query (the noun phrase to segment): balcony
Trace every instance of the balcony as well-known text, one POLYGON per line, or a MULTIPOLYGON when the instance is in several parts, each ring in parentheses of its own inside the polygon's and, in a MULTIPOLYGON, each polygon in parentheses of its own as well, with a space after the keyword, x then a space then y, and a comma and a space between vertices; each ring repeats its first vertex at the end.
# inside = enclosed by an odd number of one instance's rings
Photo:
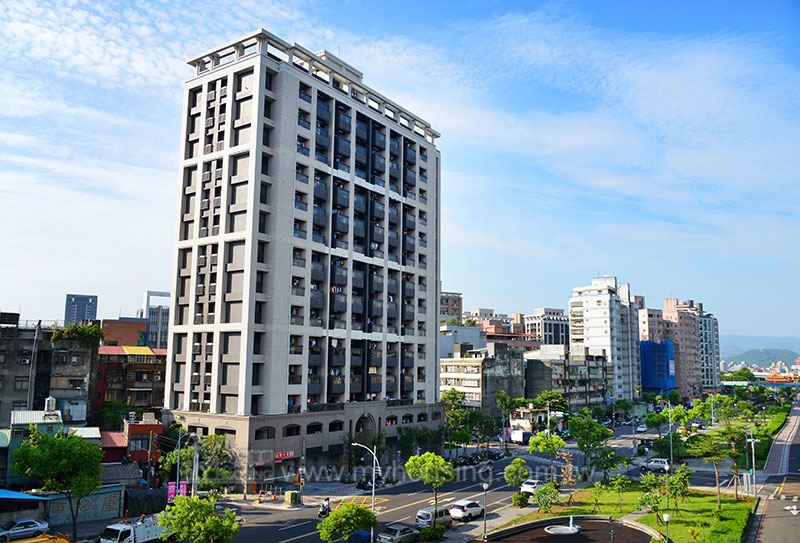
POLYGON ((330 121, 330 108, 327 103, 318 101, 317 106, 317 118, 318 120, 326 123, 330 121))
POLYGON ((321 262, 312 262, 311 273, 311 279, 314 281, 324 281, 325 279, 326 272, 325 264, 321 262))
POLYGON ((304 258, 294 257, 292 260, 293 265, 297 267, 305 268, 306 264, 306 260, 304 258))
POLYGON ((369 349, 369 354, 368 365, 371 367, 381 367, 383 363, 383 352, 379 349, 369 349))
POLYGON ((364 221, 359 219, 354 219, 353 223, 354 227, 353 229, 354 237, 360 238, 364 238, 366 235, 366 226, 364 221))
POLYGON ((383 383, 381 376, 371 376, 368 382, 368 392, 373 393, 377 393, 381 392, 383 383))
POLYGON ((401 392, 409 392, 414 390, 414 384, 413 377, 408 375, 403 375, 401 383, 401 392))
POLYGON ((312 99, 311 95, 305 92, 303 91, 305 90, 300 89, 299 92, 299 98, 309 103, 311 103, 312 99))
POLYGON ((389 233, 387 243, 389 247, 393 248, 397 248, 399 244, 399 236, 397 232, 393 230, 390 230, 389 233))
POLYGON ((386 355, 386 362, 387 366, 396 366, 398 362, 398 352, 395 350, 387 350, 386 355))
POLYGON ((347 114, 341 111, 337 112, 337 119, 336 128, 338 132, 345 133, 351 133, 351 123, 352 123, 350 115, 347 114))
POLYGON ((399 317, 398 316, 398 310, 397 303, 395 302, 388 302, 387 305, 387 318, 391 318, 390 319, 399 317))
POLYGON ((313 212, 312 223, 316 226, 323 227, 323 228, 327 226, 327 215, 326 211, 322 208, 318 207, 314 207, 313 212))
POLYGON ((387 290, 388 294, 396 295, 399 291, 399 284, 397 279, 395 278, 390 277, 388 280, 387 290))
POLYGON ((349 203, 350 201, 349 196, 349 192, 345 189, 337 187, 334 191, 333 196, 333 204, 337 207, 345 209, 349 207, 349 203))
POLYGON ((320 309, 324 308, 324 293, 319 290, 314 290, 311 292, 310 307, 313 309, 320 309))
POLYGON ((309 121, 299 117, 298 120, 298 125, 304 128, 309 129, 311 128, 311 124, 309 121))
POLYGON ((416 223, 414 215, 408 212, 404 212, 404 230, 414 230, 416 226, 416 223))
POLYGON ((403 368, 408 368, 414 366, 414 356, 412 352, 403 352, 402 357, 401 364, 403 368))
POLYGON ((407 252, 414 252, 415 250, 415 241, 413 237, 409 235, 405 234, 407 235, 404 235, 404 239, 403 250, 407 252))
POLYGON ((374 200, 371 202, 372 214, 372 218, 378 220, 384 219, 385 215, 385 207, 383 203, 374 200))
POLYGON ((348 281, 348 273, 346 268, 341 266, 333 266, 333 276, 332 280, 335 285, 343 286, 347 285, 348 281))
POLYGON ((353 199, 354 205, 354 211, 362 214, 366 213, 367 203, 367 198, 363 195, 359 194, 355 194, 353 199))
POLYGON ((363 364, 363 351, 359 348, 351 349, 351 367, 361 367, 363 364))
POLYGON ((362 393, 364 390, 364 383, 363 379, 361 375, 350 375, 350 394, 357 393, 362 393))
POLYGON ((406 147, 404 155, 404 163, 411 165, 416 165, 416 151, 410 147, 406 147))
POLYGON ((357 119, 356 124, 356 138, 361 140, 366 141, 368 134, 368 127, 366 123, 357 119))
POLYGON ((349 220, 347 216, 343 215, 336 214, 334 217, 334 222, 333 226, 335 231, 339 233, 345 234, 349 232, 349 220))
POLYGON ((328 394, 339 394, 344 393, 345 388, 344 377, 345 376, 340 375, 336 376, 328 376, 328 394))
POLYGON ((390 139, 390 155, 396 157, 400 155, 400 144, 399 140, 394 139, 390 139))
POLYGON ((341 348, 331 350, 329 365, 335 367, 341 367, 345 365, 345 350, 341 348))
POLYGON ((292 286, 291 289, 291 294, 297 296, 304 296, 305 294, 305 288, 300 286, 292 286))
POLYGON ((315 159, 318 161, 323 163, 327 165, 329 164, 329 161, 326 153, 318 152, 320 151, 315 151, 315 159))
POLYGON ((386 136, 382 133, 377 129, 373 129, 373 133, 372 144, 373 148, 380 150, 386 150, 386 136))
POLYGON ((309 320, 309 326, 321 328, 323 325, 323 319, 319 317, 310 317, 309 320))
POLYGON ((406 186, 412 186, 410 187, 416 186, 416 175, 414 171, 408 168, 405 168, 404 182, 406 186))
POLYGON ((307 184, 309 181, 309 176, 297 170, 296 175, 296 181, 307 184))
POLYGON ((364 288, 364 272, 360 270, 354 270, 352 273, 352 283, 353 287, 359 289, 364 288))
POLYGON ((303 353, 303 345, 290 345, 289 348, 289 354, 294 355, 302 355, 303 353))
POLYGON ((351 156, 351 141, 341 136, 336 136, 334 143, 334 150, 335 154, 341 157, 348 158, 351 156))
POLYGON ((290 317, 290 321, 292 325, 303 325, 304 323, 304 317, 302 316, 297 315, 293 315, 290 317))
POLYGON ((323 181, 317 180, 315 178, 314 189, 314 197, 324 201, 326 201, 328 196, 328 190, 327 183, 323 181))
POLYGON ((305 202, 296 199, 294 203, 294 207, 302 211, 307 211, 308 209, 308 204, 305 202))
POLYGON ((399 222, 400 217, 399 214, 399 210, 395 207, 390 207, 389 210, 388 220, 389 224, 393 225, 397 225, 399 222))
POLYGON ((373 300, 375 299, 369 301, 369 315, 372 317, 378 317, 383 315, 383 302, 380 300, 373 300))
POLYGON ((355 160, 356 164, 366 166, 368 157, 366 149, 362 146, 356 143, 355 160))
POLYGON ((288 378, 288 384, 291 385, 301 385, 302 383, 302 375, 289 375, 288 378))
POLYGON ((307 231, 299 228, 295 227, 293 232, 295 237, 302 239, 307 239, 307 231))
POLYGON ((385 157, 377 155, 373 156, 373 162, 372 167, 373 171, 381 174, 386 171, 386 164, 385 157))
POLYGON ((364 312, 364 308, 363 297, 359 296, 353 296, 352 299, 351 311, 353 314, 362 315, 364 312))
POLYGON ((340 402, 336 402, 334 403, 312 404, 308 406, 307 411, 310 412, 323 412, 344 411, 344 404, 340 402))
POLYGON ((371 241, 378 243, 384 243, 384 228, 377 224, 371 224, 371 241))
POLYGON ((343 313, 347 311, 347 294, 333 294, 331 302, 331 311, 338 313, 343 313))
POLYGON ((407 327, 403 327, 402 330, 402 335, 405 336, 411 336, 415 335, 415 332, 413 328, 407 327))
POLYGON ((309 353, 308 360, 309 366, 320 366, 323 360, 322 353, 322 349, 317 346, 309 348, 309 353))
POLYGON ((304 145, 303 145, 299 143, 297 145, 297 152, 305 156, 310 156, 310 149, 304 145))
POLYGON ((321 393, 322 391, 321 379, 319 375, 309 375, 308 377, 307 394, 312 395, 316 395, 321 393))
POLYGON ((329 132, 325 129, 317 126, 316 132, 315 145, 328 150, 330 143, 329 132))
POLYGON ((377 274, 370 274, 370 290, 373 292, 383 292, 384 286, 384 281, 382 276, 377 274))
POLYGON ((395 180, 399 180, 400 176, 400 168, 399 164, 394 162, 390 162, 389 173, 389 175, 390 179, 395 180))

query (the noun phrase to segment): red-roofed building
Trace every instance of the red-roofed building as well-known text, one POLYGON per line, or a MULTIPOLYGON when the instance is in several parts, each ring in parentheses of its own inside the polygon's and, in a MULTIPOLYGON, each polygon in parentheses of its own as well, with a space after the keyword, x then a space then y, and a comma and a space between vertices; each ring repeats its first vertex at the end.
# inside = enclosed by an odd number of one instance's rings
POLYGON ((101 431, 101 447, 104 454, 102 462, 106 463, 111 462, 121 462, 128 453, 128 441, 126 433, 122 431, 101 431))

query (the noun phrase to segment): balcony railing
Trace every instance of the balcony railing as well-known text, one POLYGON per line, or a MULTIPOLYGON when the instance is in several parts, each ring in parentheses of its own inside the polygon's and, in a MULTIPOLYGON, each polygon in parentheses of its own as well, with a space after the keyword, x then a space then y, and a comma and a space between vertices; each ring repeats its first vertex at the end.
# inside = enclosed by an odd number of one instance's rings
POLYGON ((307 120, 300 118, 298 118, 298 125, 307 129, 310 129, 311 125, 311 123, 307 120))

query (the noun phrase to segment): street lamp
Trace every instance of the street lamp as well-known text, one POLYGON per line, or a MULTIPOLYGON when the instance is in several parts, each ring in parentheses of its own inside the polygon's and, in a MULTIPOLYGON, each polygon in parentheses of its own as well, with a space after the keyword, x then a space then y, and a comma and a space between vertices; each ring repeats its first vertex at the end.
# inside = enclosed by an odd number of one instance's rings
MULTIPOLYGON (((673 456, 673 449, 672 426, 672 411, 671 402, 667 401, 668 409, 669 432, 670 454, 670 462, 668 468, 668 477, 672 474, 673 456)), ((667 481, 666 504, 666 508, 669 509, 669 487, 667 481)))
POLYGON ((610 536, 611 540, 610 543, 614 543, 614 537, 615 533, 613 529, 610 532, 610 536))
POLYGON ((669 543, 669 531, 668 524, 670 519, 670 515, 668 513, 664 513, 663 515, 663 519, 665 524, 666 538, 666 543, 669 543))
MULTIPOLYGON (((377 451, 377 446, 374 447, 374 450, 362 444, 353 442, 352 445, 363 448, 370 452, 373 458, 372 483, 372 487, 371 491, 372 495, 372 503, 371 508, 373 515, 375 510, 375 489, 376 483, 375 479, 376 471, 379 465, 376 453, 377 451)), ((374 528, 370 528, 370 541, 374 541, 374 528)))
POLYGON ((484 495, 483 526, 483 541, 487 541, 487 522, 486 518, 487 512, 486 507, 487 509, 487 492, 489 487, 489 483, 485 482, 482 485, 484 491, 484 495))
POLYGON ((177 442, 177 468, 176 485, 175 494, 179 496, 180 490, 180 449, 181 439, 184 437, 196 437, 196 433, 191 432, 183 434, 179 434, 177 442))

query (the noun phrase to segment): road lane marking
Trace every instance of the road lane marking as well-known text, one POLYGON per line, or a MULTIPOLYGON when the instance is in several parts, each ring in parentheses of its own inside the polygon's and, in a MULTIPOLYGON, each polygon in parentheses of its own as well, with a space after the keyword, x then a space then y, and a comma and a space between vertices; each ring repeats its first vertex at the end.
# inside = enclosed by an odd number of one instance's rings
POLYGON ((312 521, 306 521, 294 525, 288 526, 281 528, 278 529, 278 531, 281 531, 294 528, 305 525, 310 523, 312 521))
POLYGON ((784 476, 782 483, 778 492, 782 494, 783 489, 786 481, 787 476, 784 476))
POLYGON ((420 490, 406 494, 406 496, 409 496, 414 495, 423 492, 427 491, 425 490, 427 489, 424 489, 420 490))

